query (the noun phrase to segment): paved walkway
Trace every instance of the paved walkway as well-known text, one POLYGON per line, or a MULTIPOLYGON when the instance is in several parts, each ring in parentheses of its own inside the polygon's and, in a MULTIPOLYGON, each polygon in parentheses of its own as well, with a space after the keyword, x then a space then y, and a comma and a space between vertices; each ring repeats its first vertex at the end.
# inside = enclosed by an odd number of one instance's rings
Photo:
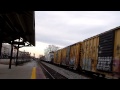
POLYGON ((33 61, 26 63, 20 66, 20 65, 18 66, 12 65, 10 70, 9 67, 8 69, 9 65, 0 64, 0 79, 46 79, 46 78, 42 70, 38 64, 34 61, 33 61))

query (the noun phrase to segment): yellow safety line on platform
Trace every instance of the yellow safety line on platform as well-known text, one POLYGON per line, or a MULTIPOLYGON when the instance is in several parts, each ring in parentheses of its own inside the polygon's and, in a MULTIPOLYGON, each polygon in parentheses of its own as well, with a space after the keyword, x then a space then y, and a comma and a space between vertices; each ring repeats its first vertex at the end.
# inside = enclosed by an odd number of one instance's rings
POLYGON ((31 79, 36 79, 36 67, 33 67, 32 72, 31 79))

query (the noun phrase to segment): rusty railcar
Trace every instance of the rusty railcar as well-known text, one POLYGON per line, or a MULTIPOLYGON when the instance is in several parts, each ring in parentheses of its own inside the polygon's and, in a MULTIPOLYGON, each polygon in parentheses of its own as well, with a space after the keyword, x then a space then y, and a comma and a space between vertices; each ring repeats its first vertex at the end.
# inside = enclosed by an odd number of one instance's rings
POLYGON ((89 38, 83 41, 82 44, 82 57, 81 64, 80 64, 83 70, 91 71, 92 72, 96 72, 97 60, 98 55, 98 51, 99 37, 98 36, 94 36, 94 37, 89 38))
POLYGON ((66 66, 68 66, 68 62, 66 62, 67 50, 66 46, 65 49, 64 47, 61 51, 62 55, 61 53, 61 65, 66 66))
POLYGON ((104 78, 120 78, 120 40, 119 42, 120 36, 120 27, 116 27, 116 28, 109 30, 93 37, 89 38, 85 40, 83 40, 82 47, 82 62, 81 67, 82 65, 82 70, 85 70, 93 73, 94 74, 99 75, 97 76, 102 75, 106 77, 104 78))
POLYGON ((69 52, 70 50, 69 57, 70 55, 69 62, 69 67, 74 69, 75 70, 80 68, 80 64, 81 56, 81 42, 77 42, 79 43, 76 43, 72 45, 70 45, 70 49, 69 52))
POLYGON ((104 74, 106 78, 120 78, 120 52, 119 54, 120 48, 119 49, 120 45, 120 39, 119 41, 120 37, 120 27, 116 27, 116 28, 110 30, 103 33, 99 34, 99 40, 100 38, 99 42, 98 57, 97 69, 98 71, 96 72, 102 73, 104 74))
POLYGON ((61 62, 62 58, 61 60, 62 56, 61 57, 62 53, 61 55, 61 50, 62 49, 58 50, 58 54, 57 63, 59 66, 61 63, 61 62))
POLYGON ((57 52, 56 50, 54 53, 54 58, 53 63, 56 64, 57 64, 57 55, 58 57, 57 52))

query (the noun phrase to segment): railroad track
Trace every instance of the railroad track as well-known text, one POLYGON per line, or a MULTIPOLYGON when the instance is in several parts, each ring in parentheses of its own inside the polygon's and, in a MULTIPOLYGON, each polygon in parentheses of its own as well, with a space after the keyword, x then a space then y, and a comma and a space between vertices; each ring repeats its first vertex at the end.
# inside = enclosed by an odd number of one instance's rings
POLYGON ((38 62, 38 63, 42 69, 47 79, 69 79, 64 76, 60 74, 54 70, 50 68, 42 63, 38 62))
POLYGON ((68 68, 67 68, 64 66, 58 66, 58 65, 47 62, 43 61, 43 62, 51 64, 64 69, 72 72, 86 77, 92 79, 104 79, 106 78, 96 76, 96 73, 95 75, 91 73, 85 71, 81 72, 68 68))

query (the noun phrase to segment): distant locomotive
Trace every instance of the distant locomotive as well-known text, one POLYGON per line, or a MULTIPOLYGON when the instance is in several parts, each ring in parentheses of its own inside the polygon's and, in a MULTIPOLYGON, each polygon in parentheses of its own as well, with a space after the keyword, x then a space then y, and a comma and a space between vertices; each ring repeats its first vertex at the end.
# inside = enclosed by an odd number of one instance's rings
POLYGON ((49 53, 45 55, 44 61, 46 61, 52 63, 53 63, 54 57, 54 52, 52 51, 50 52, 49 53))

